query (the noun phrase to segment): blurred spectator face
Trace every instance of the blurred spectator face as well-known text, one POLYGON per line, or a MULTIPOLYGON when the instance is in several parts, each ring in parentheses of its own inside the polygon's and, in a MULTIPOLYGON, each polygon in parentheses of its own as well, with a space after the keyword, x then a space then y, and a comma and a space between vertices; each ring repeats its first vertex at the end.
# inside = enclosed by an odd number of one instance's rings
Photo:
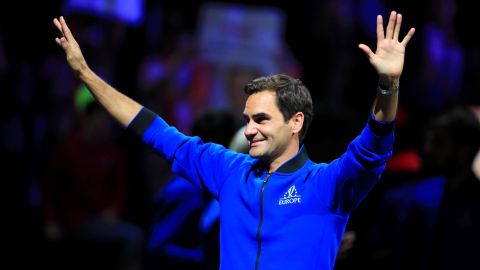
POLYGON ((461 175, 469 172, 475 157, 480 147, 480 126, 475 115, 471 111, 466 108, 457 108, 440 116, 433 120, 426 133, 423 152, 423 160, 426 170, 436 174, 455 175, 461 175))
MULTIPOLYGON (((473 163, 473 170, 475 174, 479 181, 480 181, 480 149, 479 149, 473 163)), ((476 116, 479 122, 480 122, 480 106, 473 106, 470 108, 472 111, 476 116)))
POLYGON ((441 173, 450 166, 452 166, 455 161, 453 157, 455 156, 453 143, 447 129, 443 127, 435 127, 428 131, 426 135, 425 140, 423 152, 423 163, 428 171, 437 172, 441 173))

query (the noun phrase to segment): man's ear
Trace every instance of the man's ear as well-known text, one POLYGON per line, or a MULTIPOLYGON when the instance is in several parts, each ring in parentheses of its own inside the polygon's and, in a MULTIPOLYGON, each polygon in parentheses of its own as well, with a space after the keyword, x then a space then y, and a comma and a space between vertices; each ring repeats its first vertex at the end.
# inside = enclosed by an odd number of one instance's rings
POLYGON ((301 112, 297 112, 292 116, 290 120, 291 126, 291 131, 294 133, 300 133, 301 130, 303 126, 304 120, 304 114, 301 112))

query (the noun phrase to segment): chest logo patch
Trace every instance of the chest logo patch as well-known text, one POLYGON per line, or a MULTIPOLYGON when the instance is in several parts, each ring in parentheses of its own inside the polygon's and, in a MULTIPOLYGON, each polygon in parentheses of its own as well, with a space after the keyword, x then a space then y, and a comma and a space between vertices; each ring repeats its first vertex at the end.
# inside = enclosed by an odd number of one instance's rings
POLYGON ((284 194, 282 198, 280 198, 278 204, 280 205, 293 204, 297 203, 301 203, 301 198, 302 196, 298 194, 298 192, 295 186, 296 185, 292 185, 284 194))

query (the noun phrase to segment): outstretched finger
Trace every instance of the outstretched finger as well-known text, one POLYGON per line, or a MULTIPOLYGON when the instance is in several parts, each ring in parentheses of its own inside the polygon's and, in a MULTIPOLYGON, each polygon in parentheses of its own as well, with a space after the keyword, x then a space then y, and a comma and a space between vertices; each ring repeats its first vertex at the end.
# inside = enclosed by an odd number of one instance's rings
POLYGON ((401 43, 405 48, 406 46, 414 34, 415 32, 415 28, 411 28, 407 34, 404 38, 401 43))
POLYGON ((73 36, 68 26, 67 25, 65 20, 63 16, 61 16, 60 19, 61 26, 64 35, 68 42, 74 40, 73 36))
POLYGON ((369 59, 373 57, 374 56, 374 52, 370 49, 370 47, 364 44, 359 44, 358 47, 366 54, 369 59))
POLYGON ((393 34, 395 25, 396 17, 396 12, 394 11, 392 11, 390 15, 386 30, 386 34, 385 38, 387 39, 391 39, 393 38, 393 34))
POLYGON ((384 33, 383 23, 383 19, 381 15, 377 15, 377 43, 385 38, 384 33))
POLYGON ((402 20, 402 16, 399 12, 396 17, 396 22, 395 26, 393 39, 396 40, 398 40, 401 26, 402 20))
POLYGON ((60 32, 62 35, 62 36, 64 35, 63 32, 62 27, 60 21, 56 18, 54 18, 53 22, 56 27, 60 32))

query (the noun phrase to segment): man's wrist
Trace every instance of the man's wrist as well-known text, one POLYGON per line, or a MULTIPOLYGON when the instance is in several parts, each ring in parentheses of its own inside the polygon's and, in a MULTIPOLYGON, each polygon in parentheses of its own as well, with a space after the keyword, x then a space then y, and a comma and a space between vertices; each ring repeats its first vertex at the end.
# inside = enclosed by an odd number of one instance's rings
POLYGON ((378 81, 378 85, 383 89, 392 89, 399 88, 399 79, 398 77, 380 76, 378 81))
POLYGON ((391 95, 396 93, 400 90, 399 89, 398 87, 388 88, 384 87, 379 84, 377 87, 377 91, 379 94, 386 95, 391 95))

